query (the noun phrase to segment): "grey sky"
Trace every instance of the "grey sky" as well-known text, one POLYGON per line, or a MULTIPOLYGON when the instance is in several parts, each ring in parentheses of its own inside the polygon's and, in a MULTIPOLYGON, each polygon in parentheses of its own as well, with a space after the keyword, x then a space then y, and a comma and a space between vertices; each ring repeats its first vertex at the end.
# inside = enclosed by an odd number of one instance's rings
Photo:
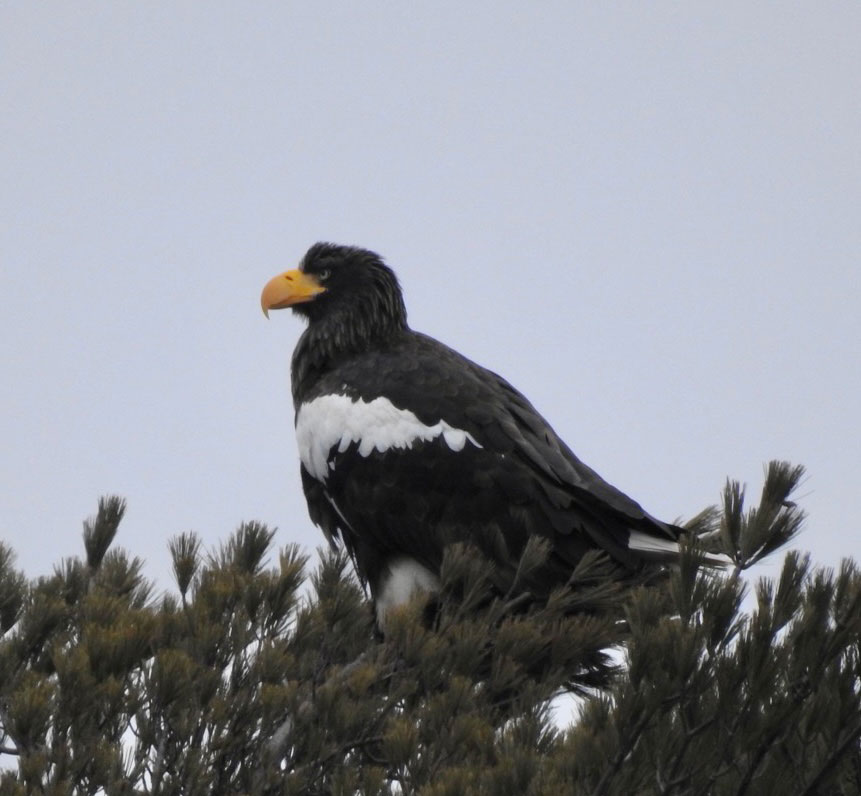
POLYGON ((800 545, 828 564, 858 551, 861 360, 861 5, 854 3, 436 3, 430 4, 17 2, 0 6, 0 210, 2 413, 0 528, 29 574, 46 573, 61 557, 81 551, 79 522, 107 491, 129 498, 120 543, 148 560, 147 573, 168 583, 167 538, 192 528, 214 545, 246 518, 279 526, 278 543, 320 544, 301 497, 288 386, 289 357, 302 326, 286 312, 265 321, 257 303, 263 283, 319 239, 364 245, 384 254, 403 282, 412 324, 506 376, 523 390, 582 458, 660 517, 689 516, 717 498, 726 475, 745 479, 756 492, 766 459, 787 458, 810 468, 803 501, 811 519, 800 545))

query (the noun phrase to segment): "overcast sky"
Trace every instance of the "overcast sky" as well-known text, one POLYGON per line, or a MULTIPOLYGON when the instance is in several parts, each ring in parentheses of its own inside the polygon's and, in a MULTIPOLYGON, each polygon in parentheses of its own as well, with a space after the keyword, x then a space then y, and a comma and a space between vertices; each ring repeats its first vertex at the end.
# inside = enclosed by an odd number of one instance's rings
POLYGON ((659 517, 688 517, 717 500, 726 476, 742 479, 758 493, 766 460, 783 457, 810 469, 801 494, 810 519, 800 545, 826 564, 859 553, 858 503, 861 453, 861 4, 845 3, 432 3, 110 2, 6 2, 0 8, 0 404, 0 531, 29 575, 49 573, 59 558, 81 552, 80 524, 106 492, 129 499, 119 543, 147 560, 147 574, 169 585, 168 538, 191 528, 214 546, 246 518, 278 526, 278 543, 320 544, 301 497, 289 391, 289 358, 302 324, 287 312, 263 319, 258 301, 262 285, 320 239, 362 245, 383 253, 402 281, 412 324, 502 374, 525 392, 580 457, 659 517))

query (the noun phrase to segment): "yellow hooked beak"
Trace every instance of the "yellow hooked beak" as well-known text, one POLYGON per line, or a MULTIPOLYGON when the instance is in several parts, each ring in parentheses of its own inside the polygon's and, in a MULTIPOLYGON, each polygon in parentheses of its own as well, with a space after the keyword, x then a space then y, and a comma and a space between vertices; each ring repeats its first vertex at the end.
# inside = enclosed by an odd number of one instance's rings
POLYGON ((326 288, 321 285, 314 276, 306 274, 298 269, 292 269, 271 279, 264 287, 261 296, 261 304, 264 315, 268 318, 269 310, 285 308, 300 303, 311 301, 320 293, 325 292, 326 288))

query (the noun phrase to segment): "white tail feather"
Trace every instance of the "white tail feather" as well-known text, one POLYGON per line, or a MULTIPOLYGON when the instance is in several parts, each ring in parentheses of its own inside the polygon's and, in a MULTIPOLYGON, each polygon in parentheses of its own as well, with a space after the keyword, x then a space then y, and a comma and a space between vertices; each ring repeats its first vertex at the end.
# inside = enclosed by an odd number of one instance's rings
POLYGON ((628 548, 644 552, 659 553, 673 553, 678 554, 680 549, 678 542, 646 534, 640 531, 634 530, 630 530, 629 535, 628 548))

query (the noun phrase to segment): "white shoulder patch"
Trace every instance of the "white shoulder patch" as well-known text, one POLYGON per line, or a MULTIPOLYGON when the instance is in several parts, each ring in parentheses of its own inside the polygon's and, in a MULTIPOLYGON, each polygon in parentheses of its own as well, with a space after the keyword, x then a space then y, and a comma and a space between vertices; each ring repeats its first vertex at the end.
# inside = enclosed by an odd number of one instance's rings
POLYGON ((454 427, 442 420, 431 426, 422 423, 413 412, 395 407, 386 397, 378 397, 368 402, 343 395, 332 394, 318 397, 301 405, 296 417, 296 436, 301 461, 308 473, 320 481, 326 481, 329 471, 327 459, 332 448, 337 445, 338 451, 343 452, 353 443, 358 443, 358 453, 366 458, 372 451, 384 452, 392 448, 407 449, 418 441, 431 441, 441 435, 451 451, 461 451, 468 441, 476 447, 482 447, 469 432, 454 427))
POLYGON ((678 542, 649 535, 637 530, 632 530, 629 534, 628 548, 645 552, 659 553, 679 553, 680 550, 678 542))

